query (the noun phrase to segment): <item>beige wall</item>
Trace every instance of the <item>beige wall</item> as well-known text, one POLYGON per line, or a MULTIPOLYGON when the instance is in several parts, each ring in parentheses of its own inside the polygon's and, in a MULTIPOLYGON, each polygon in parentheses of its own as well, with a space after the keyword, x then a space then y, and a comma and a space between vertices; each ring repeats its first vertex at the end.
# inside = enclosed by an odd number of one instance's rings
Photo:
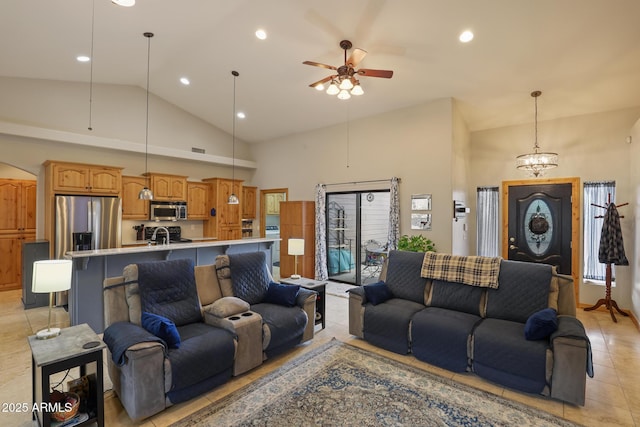
POLYGON ((359 120, 354 120, 344 124, 290 136, 254 146, 253 154, 258 166, 253 183, 263 188, 289 187, 289 200, 314 200, 315 185, 319 183, 326 184, 370 180, 387 179, 396 176, 400 178, 401 234, 416 234, 410 228, 410 194, 432 193, 432 230, 420 232, 435 242, 439 251, 451 252, 452 192, 451 174, 452 162, 452 99, 441 99, 431 103, 403 109, 359 120))
MULTIPOLYGON (((468 207, 470 198, 475 196, 475 192, 470 192, 470 182, 469 184, 471 150, 470 143, 470 134, 468 128, 454 102, 452 112, 453 121, 452 132, 452 168, 451 172, 452 180, 452 200, 463 202, 468 207)), ((471 212, 463 218, 459 218, 457 221, 453 219, 453 204, 452 202, 450 215, 452 222, 452 253, 458 255, 469 255, 475 252, 475 247, 471 247, 472 240, 469 235, 469 223, 475 220, 475 212, 471 212)))
MULTIPOLYGON (((633 230, 633 247, 626 252, 632 274, 631 299, 631 307, 634 313, 635 319, 640 319, 640 166, 640 120, 638 120, 633 127, 630 133, 631 139, 629 161, 629 166, 631 173, 630 185, 631 189, 631 194, 629 200, 630 205, 628 209, 631 226, 633 230)), ((625 249, 632 245, 628 244, 625 249)))
MULTIPOLYGON (((559 167, 550 171, 546 176, 551 177, 580 177, 581 182, 603 180, 616 180, 616 203, 623 203, 631 200, 629 156, 631 148, 627 141, 631 128, 640 116, 640 108, 621 110, 538 122, 538 140, 541 150, 559 152, 559 167)), ((500 186, 503 180, 529 179, 524 173, 515 169, 515 156, 531 151, 534 143, 533 124, 526 124, 471 133, 471 151, 472 155, 471 174, 472 191, 479 186, 500 186)), ((619 267, 617 271, 617 285, 612 291, 612 296, 624 308, 631 307, 631 276, 629 267, 619 267)), ((588 283, 580 285, 580 303, 592 304, 604 296, 604 286, 588 283)), ((631 212, 620 211, 626 217, 621 221, 626 250, 633 251, 633 246, 631 212)), ((593 212, 583 212, 581 216, 596 214, 593 212)), ((472 237, 475 241, 475 225, 474 223, 472 237)), ((475 196, 472 211, 475 212, 475 196)))

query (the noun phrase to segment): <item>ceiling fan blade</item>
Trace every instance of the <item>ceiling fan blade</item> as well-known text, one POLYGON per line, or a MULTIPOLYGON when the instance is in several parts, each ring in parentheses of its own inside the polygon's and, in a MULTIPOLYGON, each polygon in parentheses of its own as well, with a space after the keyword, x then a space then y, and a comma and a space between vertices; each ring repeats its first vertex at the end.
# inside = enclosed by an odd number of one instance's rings
POLYGON ((354 48, 351 54, 347 60, 345 64, 353 68, 357 67, 358 64, 363 60, 367 53, 367 51, 358 48, 354 48))
POLYGON ((338 76, 336 75, 332 75, 327 77, 313 83, 308 86, 315 88, 318 85, 323 84, 327 82, 336 77, 338 76))
POLYGON ((392 70, 383 70, 365 69, 361 69, 357 71, 358 75, 370 77, 390 78, 394 75, 392 70))
POLYGON ((308 65, 320 67, 332 70, 337 70, 337 68, 333 66, 316 62, 312 61, 304 61, 303 64, 308 65))

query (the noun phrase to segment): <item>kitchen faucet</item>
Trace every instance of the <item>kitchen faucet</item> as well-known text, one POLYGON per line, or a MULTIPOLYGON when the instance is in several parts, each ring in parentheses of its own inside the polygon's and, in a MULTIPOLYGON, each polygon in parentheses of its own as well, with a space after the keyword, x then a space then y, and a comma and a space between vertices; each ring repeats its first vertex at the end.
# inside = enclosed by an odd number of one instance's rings
POLYGON ((168 229, 165 227, 156 227, 151 237, 151 240, 156 240, 156 237, 159 230, 164 230, 166 234, 165 244, 168 245, 170 244, 170 237, 168 229))

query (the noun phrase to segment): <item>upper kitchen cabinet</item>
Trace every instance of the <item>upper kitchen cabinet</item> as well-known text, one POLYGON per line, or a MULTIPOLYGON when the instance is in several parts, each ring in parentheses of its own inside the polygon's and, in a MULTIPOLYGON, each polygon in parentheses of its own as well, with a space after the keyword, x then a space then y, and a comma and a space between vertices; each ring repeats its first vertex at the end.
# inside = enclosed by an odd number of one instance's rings
POLYGON ((242 191, 242 218, 247 219, 256 219, 256 203, 257 187, 249 186, 243 186, 242 191))
POLYGON ((210 212, 208 205, 208 200, 209 184, 198 182, 187 182, 187 214, 189 220, 197 220, 208 219, 210 212))
POLYGON ((280 215, 280 202, 284 201, 284 193, 269 193, 265 195, 265 213, 268 215, 280 215))
POLYGON ((149 201, 139 199, 138 196, 141 190, 148 185, 148 178, 136 176, 122 176, 122 219, 133 220, 149 220, 149 201))
POLYGON ((35 217, 36 209, 36 181, 26 180, 0 179, 0 199, 2 203, 0 206, 0 233, 35 233, 36 229, 36 221, 35 217))
POLYGON ((63 162, 48 161, 44 163, 47 181, 51 183, 51 190, 55 193, 78 194, 119 195, 122 190, 122 176, 121 172, 122 168, 94 165, 63 162))
POLYGON ((155 200, 162 201, 187 201, 187 183, 186 176, 182 176, 163 174, 148 173, 151 181, 151 189, 155 200))
POLYGON ((241 209, 242 199, 239 204, 228 204, 228 198, 233 193, 242 197, 242 180, 235 180, 219 178, 209 178, 202 180, 209 185, 209 190, 208 205, 215 210, 215 215, 209 216, 207 221, 204 221, 203 230, 205 237, 215 237, 221 240, 241 239, 241 209))

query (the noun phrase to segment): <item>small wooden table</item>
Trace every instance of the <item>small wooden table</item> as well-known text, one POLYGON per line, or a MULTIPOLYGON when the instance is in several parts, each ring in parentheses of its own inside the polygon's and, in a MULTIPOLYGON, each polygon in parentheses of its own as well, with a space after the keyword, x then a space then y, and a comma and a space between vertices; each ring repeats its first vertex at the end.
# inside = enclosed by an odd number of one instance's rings
POLYGON ((91 364, 91 372, 95 372, 96 378, 95 402, 88 402, 88 406, 95 409, 95 414, 85 421, 73 426, 82 426, 96 423, 100 427, 104 426, 103 370, 103 351, 105 344, 86 323, 62 329, 59 336, 45 340, 37 339, 35 335, 29 336, 28 340, 32 354, 32 388, 33 404, 42 407, 42 411, 38 410, 33 412, 33 419, 37 420, 39 425, 49 427, 51 423, 50 413, 47 409, 50 403, 50 375, 73 368, 79 367, 81 377, 87 374, 87 366, 91 364))
POLYGON ((298 285, 303 288, 315 291, 318 293, 316 301, 316 315, 315 324, 321 324, 321 328, 324 329, 326 325, 325 320, 325 305, 326 287, 327 281, 319 281, 302 277, 301 279, 283 278, 279 279, 281 283, 291 285, 298 285))

